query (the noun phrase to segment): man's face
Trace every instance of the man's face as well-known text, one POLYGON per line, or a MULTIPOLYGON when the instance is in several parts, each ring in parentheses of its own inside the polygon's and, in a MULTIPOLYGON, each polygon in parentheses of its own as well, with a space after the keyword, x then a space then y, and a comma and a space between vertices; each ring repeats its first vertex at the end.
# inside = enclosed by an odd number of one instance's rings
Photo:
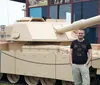
POLYGON ((85 35, 85 34, 84 30, 78 30, 78 39, 83 39, 85 35))

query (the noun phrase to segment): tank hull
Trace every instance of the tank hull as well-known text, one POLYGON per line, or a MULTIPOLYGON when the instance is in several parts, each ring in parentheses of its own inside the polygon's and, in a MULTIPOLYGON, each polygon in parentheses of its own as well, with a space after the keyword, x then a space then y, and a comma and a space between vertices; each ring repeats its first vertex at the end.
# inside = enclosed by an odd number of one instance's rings
POLYGON ((20 75, 32 76, 45 78, 58 79, 62 80, 73 81, 72 76, 70 63, 69 65, 69 47, 63 46, 52 46, 48 45, 46 46, 24 46, 22 47, 22 51, 19 50, 15 51, 1 51, 1 73, 15 74, 20 75))

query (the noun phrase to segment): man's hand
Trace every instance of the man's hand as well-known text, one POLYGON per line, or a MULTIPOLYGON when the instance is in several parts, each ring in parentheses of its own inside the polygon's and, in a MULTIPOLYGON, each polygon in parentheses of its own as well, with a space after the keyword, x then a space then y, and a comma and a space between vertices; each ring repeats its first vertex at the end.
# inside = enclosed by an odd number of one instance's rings
POLYGON ((72 66, 72 62, 68 63, 72 66))

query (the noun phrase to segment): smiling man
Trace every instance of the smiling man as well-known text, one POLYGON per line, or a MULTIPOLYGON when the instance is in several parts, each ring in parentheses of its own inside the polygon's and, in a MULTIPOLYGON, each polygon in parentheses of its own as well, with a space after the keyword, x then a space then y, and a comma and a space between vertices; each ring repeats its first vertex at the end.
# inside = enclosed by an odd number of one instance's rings
POLYGON ((70 63, 72 66, 72 73, 75 85, 90 85, 90 81, 89 72, 88 64, 90 63, 92 56, 92 51, 91 44, 87 41, 84 39, 85 34, 84 30, 78 30, 78 34, 76 35, 78 35, 78 39, 73 41, 72 42, 70 48, 70 56, 69 61, 70 59, 70 63))

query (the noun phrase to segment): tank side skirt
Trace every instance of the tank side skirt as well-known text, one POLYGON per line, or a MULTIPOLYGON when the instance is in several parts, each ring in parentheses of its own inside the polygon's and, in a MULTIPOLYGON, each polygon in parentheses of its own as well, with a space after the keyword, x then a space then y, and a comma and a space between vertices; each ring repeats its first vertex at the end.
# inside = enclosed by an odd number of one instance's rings
POLYGON ((10 55, 2 51, 2 53, 4 53, 4 54, 9 56, 10 57, 20 60, 27 62, 38 64, 42 64, 49 65, 69 65, 71 63, 58 63, 60 64, 53 63, 55 64, 49 63, 43 63, 32 61, 26 60, 19 58, 18 58, 14 56, 10 55))

